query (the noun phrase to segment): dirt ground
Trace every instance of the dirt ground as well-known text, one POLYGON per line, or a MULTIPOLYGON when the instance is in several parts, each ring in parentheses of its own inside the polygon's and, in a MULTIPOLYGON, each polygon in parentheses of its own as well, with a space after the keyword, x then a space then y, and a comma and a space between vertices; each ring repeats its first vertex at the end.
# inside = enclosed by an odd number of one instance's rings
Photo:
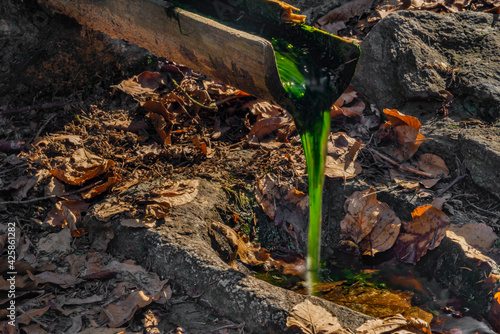
MULTIPOLYGON (((3 306, 9 303, 6 277, 8 270, 6 238, 0 239, 2 252, 0 302, 0 321, 4 333, 78 333, 114 333, 121 329, 136 333, 245 333, 245 326, 217 316, 217 310, 201 303, 195 291, 184 291, 174 280, 162 281, 146 268, 133 267, 159 284, 157 301, 136 301, 124 317, 127 321, 112 320, 110 313, 100 311, 120 299, 119 289, 132 291, 140 285, 118 268, 109 271, 107 276, 87 276, 86 280, 77 282, 61 281, 61 275, 78 270, 74 258, 83 255, 87 264, 92 256, 98 256, 102 268, 114 261, 123 264, 126 259, 107 253, 105 245, 99 252, 95 240, 78 223, 88 207, 137 183, 162 178, 171 183, 179 179, 199 177, 221 184, 234 202, 221 213, 227 224, 247 234, 251 240, 255 240, 259 206, 253 196, 256 180, 269 173, 276 175, 302 191, 306 190, 299 137, 289 119, 278 131, 262 130, 273 135, 270 140, 252 141, 261 114, 279 109, 164 59, 160 59, 144 50, 120 40, 112 40, 97 32, 87 30, 68 18, 53 14, 32 0, 21 2, 6 0, 0 4, 0 23, 2 59, 0 66, 0 140, 4 142, 0 150, 0 219, 3 225, 10 223, 16 225, 17 262, 16 299, 18 330, 8 326, 8 313, 3 306), (145 90, 126 95, 127 87, 122 82, 148 71, 159 71, 159 61, 166 76, 150 78, 149 84, 156 89, 161 81, 162 98, 171 100, 173 118, 169 124, 157 119, 152 111, 156 106, 143 105, 152 91, 145 90), (50 172, 70 163, 77 151, 83 149, 84 155, 92 154, 109 165, 95 175, 63 183, 55 182, 50 172), (59 234, 63 225, 73 227, 68 251, 61 255, 54 246, 39 250, 49 236, 59 234), (47 272, 57 274, 57 279, 49 275, 33 278, 47 272), (95 295, 104 299, 94 300, 95 295)), ((482 193, 467 178, 450 191, 456 195, 464 193, 467 201, 459 210, 468 218, 473 211, 478 222, 484 222, 500 235, 498 195, 482 193)), ((357 157, 363 168, 363 178, 381 183, 387 181, 387 166, 366 153, 357 157)), ((288 236, 274 246, 268 238, 261 238, 271 252, 290 252, 288 236)), ((347 118, 333 120, 332 132, 356 128, 356 122, 347 118)), ((358 133, 365 143, 373 144, 380 131, 374 128, 358 133)), ((449 181, 463 173, 457 164, 449 181)))

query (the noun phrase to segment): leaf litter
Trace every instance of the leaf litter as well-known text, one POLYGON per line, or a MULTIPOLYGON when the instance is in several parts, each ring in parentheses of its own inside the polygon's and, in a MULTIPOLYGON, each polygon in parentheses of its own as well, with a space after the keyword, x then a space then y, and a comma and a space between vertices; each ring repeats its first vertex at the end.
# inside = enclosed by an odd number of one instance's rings
MULTIPOLYGON (((87 209, 111 193, 120 194, 141 181, 167 175, 166 180, 142 199, 120 198, 113 202, 104 202, 95 207, 97 217, 105 224, 116 214, 123 214, 122 225, 148 229, 170 214, 170 207, 193 201, 197 193, 196 175, 226 176, 237 170, 239 178, 253 177, 257 179, 256 200, 268 216, 292 235, 298 250, 305 237, 308 202, 307 196, 291 179, 305 176, 305 164, 295 127, 287 111, 228 86, 199 75, 184 66, 162 61, 158 66, 113 86, 132 97, 138 104, 107 108, 102 104, 89 105, 61 131, 39 136, 34 140, 29 153, 23 152, 4 159, 1 166, 17 172, 11 175, 0 174, 2 190, 18 190, 14 201, 42 195, 49 198, 50 208, 36 215, 38 224, 52 227, 25 244, 24 262, 16 263, 20 275, 16 280, 21 293, 45 292, 47 296, 35 303, 25 299, 22 308, 42 320, 53 311, 67 316, 77 312, 86 314, 72 323, 83 332, 107 332, 103 326, 129 326, 142 309, 150 309, 151 305, 164 305, 179 292, 147 270, 127 261, 112 260, 106 250, 114 232, 105 227, 90 237, 80 230, 79 223, 87 209), (231 153, 242 148, 257 152, 250 160, 230 159, 231 153), (112 293, 105 296, 86 289, 92 283, 106 283, 112 293), (173 181, 170 176, 173 172, 186 175, 188 181, 173 181), (150 283, 147 287, 136 277, 146 275, 150 283), (65 256, 64 266, 53 266, 61 256, 65 256), (78 297, 60 298, 71 291, 77 292, 78 297), (55 288, 62 288, 60 296, 52 294, 55 288), (81 246, 90 241, 90 249, 81 246)), ((450 174, 441 158, 428 154, 416 154, 423 140, 418 120, 392 110, 385 110, 383 115, 368 104, 362 95, 351 86, 332 107, 333 125, 343 131, 332 134, 329 142, 327 176, 346 180, 371 171, 360 168, 366 161, 367 148, 373 144, 370 136, 384 115, 390 121, 381 127, 381 153, 392 154, 428 176, 409 175, 407 169, 390 170, 378 160, 373 161, 401 184, 412 182, 430 189, 450 174), (388 142, 394 145, 394 150, 383 145, 388 142)), ((401 222, 389 206, 377 200, 373 190, 353 194, 346 202, 346 217, 343 227, 343 235, 356 244, 362 254, 371 256, 391 249, 395 243, 402 261, 417 261, 428 250, 437 247, 448 222, 438 208, 420 208, 411 222, 401 222), (414 243, 421 245, 415 249, 410 246, 414 243)), ((233 249, 228 262, 236 268, 238 262, 254 267, 290 274, 299 274, 304 272, 304 260, 297 256, 292 262, 276 257, 246 235, 215 221, 211 227, 224 237, 233 249)), ((356 1, 324 20, 326 24, 344 22, 339 32, 346 31, 354 23, 361 36, 383 16, 407 5, 398 1, 356 1)), ((367 289, 358 293, 370 298, 346 299, 346 303, 364 309, 375 293, 381 295, 381 303, 389 301, 411 308, 411 303, 401 295, 367 289)), ((410 6, 431 10, 460 10, 458 2, 414 3, 410 6)), ((405 329, 403 320, 395 316, 383 320, 392 326, 396 323, 405 329)), ((40 325, 26 318, 25 332, 40 325)), ((322 326, 322 319, 302 327, 322 326)), ((335 289, 335 285, 323 288, 326 295, 335 289)), ((480 2, 478 9, 492 8, 489 4, 480 2)), ((443 109, 452 100, 444 94, 443 109)), ((335 322, 325 315, 325 326, 335 322)), ((115 92, 113 99, 123 98, 115 92)), ((407 326, 412 322, 405 316, 407 326)))

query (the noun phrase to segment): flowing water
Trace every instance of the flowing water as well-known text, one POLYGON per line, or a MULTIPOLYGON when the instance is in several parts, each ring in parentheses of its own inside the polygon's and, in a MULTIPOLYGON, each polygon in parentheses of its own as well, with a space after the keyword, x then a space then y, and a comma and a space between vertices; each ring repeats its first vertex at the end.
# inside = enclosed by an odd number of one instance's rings
POLYGON ((309 61, 310 56, 308 48, 300 48, 279 40, 273 39, 272 41, 275 52, 279 74, 284 88, 300 113, 295 112, 294 119, 301 138, 306 160, 308 179, 310 216, 309 221, 307 260, 307 266, 309 293, 313 293, 312 289, 313 283, 317 281, 317 275, 320 261, 321 233, 322 195, 323 188, 327 141, 330 130, 330 111, 331 101, 325 101, 325 97, 330 96, 335 88, 335 84, 324 70, 320 68, 314 68, 309 61))

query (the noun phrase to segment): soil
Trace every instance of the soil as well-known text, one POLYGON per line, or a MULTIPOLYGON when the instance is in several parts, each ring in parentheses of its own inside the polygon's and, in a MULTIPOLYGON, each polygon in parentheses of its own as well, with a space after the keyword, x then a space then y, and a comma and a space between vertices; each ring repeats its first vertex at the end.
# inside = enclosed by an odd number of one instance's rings
MULTIPOLYGON (((296 165, 304 164, 300 158, 301 146, 296 133, 290 131, 284 141, 274 138, 276 143, 252 143, 247 137, 257 118, 241 106, 256 98, 245 95, 230 103, 221 103, 217 112, 209 108, 190 107, 173 128, 170 145, 165 145, 139 102, 116 88, 118 84, 145 71, 158 71, 158 61, 167 61, 122 40, 112 39, 98 32, 87 30, 69 18, 52 13, 32 0, 21 2, 8 0, 0 4, 0 43, 2 54, 0 69, 0 140, 18 142, 22 150, 14 147, 0 151, 0 220, 4 223, 15 222, 19 229, 17 239, 25 238, 27 256, 23 262, 33 264, 39 274, 52 265, 55 272, 65 273, 70 266, 65 257, 72 254, 89 254, 96 249, 96 242, 105 232, 122 236, 117 221, 99 226, 95 218, 96 205, 112 199, 126 191, 117 187, 87 200, 92 209, 82 211, 83 225, 82 235, 75 235, 66 253, 44 253, 37 249, 41 239, 61 231, 61 227, 47 225, 46 220, 58 199, 79 200, 83 188, 93 184, 94 180, 78 185, 66 185, 64 195, 47 196, 48 176, 36 182, 37 172, 57 168, 80 147, 100 157, 114 161, 114 171, 124 183, 147 184, 151 182, 202 179, 204 195, 213 194, 206 190, 215 186, 219 202, 205 215, 196 204, 172 213, 182 217, 182 210, 189 210, 190 219, 185 225, 176 220, 174 228, 182 245, 185 235, 198 234, 211 251, 214 247, 222 260, 208 259, 224 267, 231 259, 231 250, 227 243, 214 241, 208 232, 198 232, 194 223, 199 216, 204 223, 214 218, 246 233, 253 241, 258 241, 273 254, 289 254, 301 259, 300 240, 293 248, 294 238, 284 229, 278 229, 262 210, 255 197, 256 180, 270 173, 301 191, 306 191, 307 177, 297 174, 296 165), (108 125, 119 120, 140 124, 139 130, 108 125), (79 136, 78 143, 55 140, 54 135, 79 136), (195 135, 209 147, 209 154, 192 142, 195 135)), ((205 299, 189 279, 190 271, 177 273, 172 268, 162 269, 149 262, 152 246, 129 230, 127 239, 115 238, 99 252, 103 262, 138 260, 148 273, 156 272, 166 279, 170 292, 163 304, 152 303, 137 310, 128 322, 119 325, 130 333, 250 333, 255 331, 240 315, 232 317, 223 302, 208 302, 214 293, 207 286, 205 299), (135 240, 144 244, 123 244, 135 240), (144 247, 146 256, 139 254, 144 247)), ((23 313, 47 305, 52 306, 44 313, 29 315, 18 332, 76 333, 85 328, 102 327, 104 333, 106 321, 98 317, 102 304, 88 304, 75 313, 57 306, 61 298, 85 298, 96 294, 109 296, 109 291, 126 280, 119 276, 84 282, 62 288, 59 284, 41 283, 36 287, 19 285, 17 303, 23 313)), ((338 242, 338 223, 343 217, 342 204, 352 192, 372 184, 380 193, 380 198, 407 220, 415 206, 430 202, 430 197, 400 188, 394 191, 384 185, 390 182, 386 164, 374 161, 372 156, 366 152, 357 157, 365 169, 357 181, 326 180, 327 225, 323 244, 338 242)), ((449 190, 455 224, 473 221, 491 226, 496 234, 500 235, 498 203, 500 196, 477 186, 468 176, 449 190)), ((458 160, 456 165, 445 147, 443 154, 452 172, 446 183, 434 190, 434 195, 467 170, 458 160)), ((352 130, 355 122, 344 119, 332 123, 332 132, 352 130)), ((474 126, 473 136, 488 136, 488 125, 474 126)), ((192 78, 193 85, 202 85, 211 79, 195 73, 192 78)), ((4 333, 15 333, 5 324, 7 313, 0 313, 4 333)), ((500 258, 497 247, 487 254, 498 262, 500 258)), ((439 154, 439 146, 434 144, 422 149, 439 154)), ((364 138, 367 142, 378 133, 375 129, 364 138)), ((4 288, 0 302, 7 305, 8 300, 4 288)), ((329 258, 334 251, 326 247, 324 257, 329 258)), ((289 297, 291 302, 299 302, 302 297, 289 297)), ((167 87, 174 91, 179 88, 170 82, 167 87)), ((240 277, 240 272, 223 273, 240 277)), ((210 285, 209 278, 198 280, 210 285)), ((239 263, 242 272, 249 270, 239 263)), ((305 226, 293 226, 297 231, 305 226)), ((168 224, 158 228, 167 230, 168 224)), ((284 312, 279 321, 287 317, 284 312)))

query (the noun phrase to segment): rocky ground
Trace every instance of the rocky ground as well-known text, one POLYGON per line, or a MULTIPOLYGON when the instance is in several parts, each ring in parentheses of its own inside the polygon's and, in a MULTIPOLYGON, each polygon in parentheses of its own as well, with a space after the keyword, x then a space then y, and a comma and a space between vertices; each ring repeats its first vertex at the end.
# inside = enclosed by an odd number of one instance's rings
MULTIPOLYGON (((415 310, 415 285, 408 298, 402 293, 383 294, 385 304, 402 306, 387 313, 358 300, 339 300, 335 283, 323 286, 322 296, 343 306, 280 288, 254 278, 259 276, 301 293, 307 222, 307 181, 299 138, 288 112, 120 40, 113 40, 39 6, 35 1, 5 1, 0 4, 0 43, 2 50, 0 69, 0 201, 2 268, 0 321, 4 333, 242 333, 283 332, 292 307, 308 299, 336 315, 342 326, 354 330, 369 318, 350 309, 380 317, 398 313, 427 319, 428 312, 415 310), (11 305, 9 272, 17 272, 15 283, 17 328, 9 326, 7 305, 11 305), (14 238, 16 247, 14 268, 10 268, 8 243, 14 238)), ((451 293, 467 301, 466 305, 448 296, 439 308, 449 307, 460 313, 473 304, 482 318, 474 325, 488 334, 485 317, 496 327, 500 308, 494 300, 500 254, 497 236, 500 232, 500 197, 498 190, 500 88, 498 14, 472 12, 437 14, 425 11, 398 12, 377 24, 371 17, 399 8, 397 4, 351 2, 363 10, 348 9, 347 19, 329 13, 331 8, 321 1, 308 7, 321 25, 361 40, 363 57, 352 86, 334 106, 325 191, 323 258, 328 267, 349 268, 361 263, 365 274, 385 261, 415 263, 422 273, 448 289, 430 295, 451 293), (364 235, 353 233, 345 213, 357 218, 368 213, 344 208, 345 201, 365 201, 354 193, 374 189, 369 197, 391 217, 379 239, 368 229, 364 235), (420 225, 432 226, 428 232, 411 230, 414 209, 432 203, 434 215, 420 225), (384 109, 396 109, 421 121, 415 128, 415 120, 384 109), (408 245, 425 241, 425 247, 410 251, 408 245), (396 239, 402 225, 405 239, 396 239)), ((442 313, 433 324, 434 333, 448 333, 457 323, 448 326, 442 313)), ((493 10, 494 4, 477 2, 464 9, 493 10)), ((365 295, 375 287, 357 278, 355 285, 363 285, 365 295)), ((455 5, 445 3, 429 8, 447 11, 455 5)), ((345 295, 355 290, 340 286, 345 295)))

